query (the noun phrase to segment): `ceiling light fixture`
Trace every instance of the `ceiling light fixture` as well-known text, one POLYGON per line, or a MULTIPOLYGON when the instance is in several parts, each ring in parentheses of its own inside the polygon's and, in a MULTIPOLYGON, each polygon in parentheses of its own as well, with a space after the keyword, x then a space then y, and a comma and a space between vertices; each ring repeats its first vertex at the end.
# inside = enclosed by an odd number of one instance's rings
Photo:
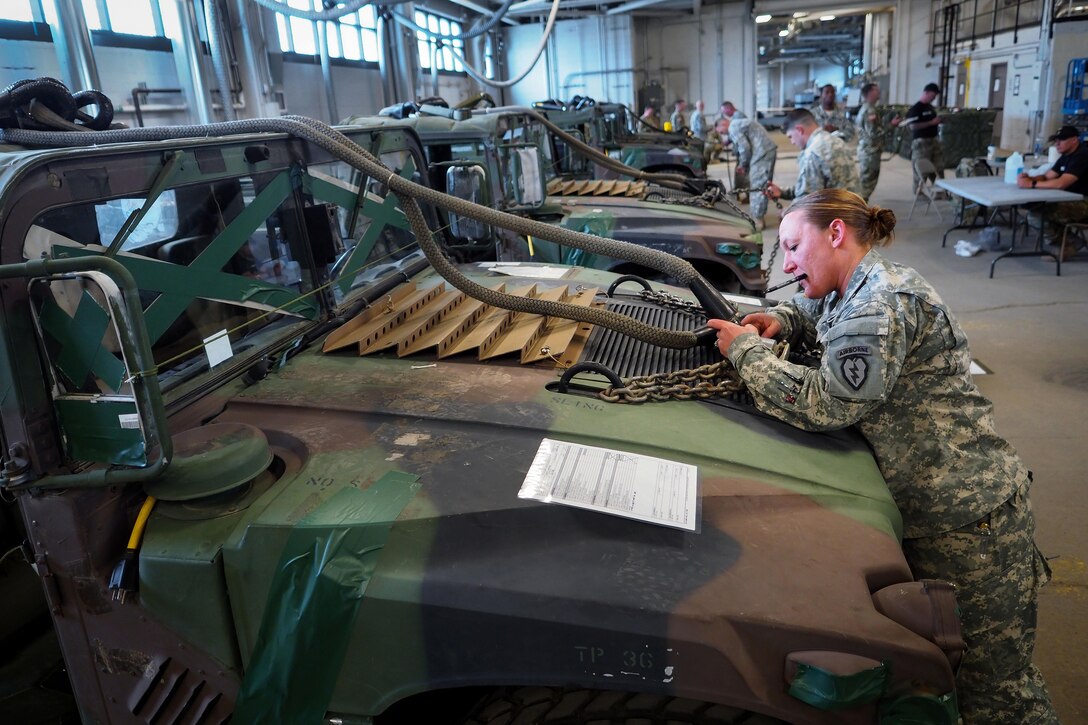
POLYGON ((823 22, 830 21, 836 19, 836 15, 824 15, 819 17, 819 20, 823 22))
POLYGON ((787 37, 789 34, 789 30, 785 29, 779 31, 779 34, 778 32, 779 37, 787 37))
POLYGON ((807 17, 808 13, 803 11, 798 11, 800 12, 794 12, 792 17, 796 19, 807 17))
POLYGON ((772 19, 772 15, 766 14, 761 15, 757 15, 754 21, 758 24, 767 23, 772 19))

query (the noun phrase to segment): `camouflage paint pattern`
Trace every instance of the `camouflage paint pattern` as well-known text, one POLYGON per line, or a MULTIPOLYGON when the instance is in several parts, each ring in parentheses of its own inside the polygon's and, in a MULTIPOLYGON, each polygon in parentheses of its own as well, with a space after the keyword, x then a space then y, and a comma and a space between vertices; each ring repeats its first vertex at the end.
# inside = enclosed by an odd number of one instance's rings
POLYGON ((736 339, 727 351, 762 411, 807 430, 829 430, 854 425, 868 441, 904 517, 905 552, 915 575, 946 580, 957 586, 967 649, 958 677, 962 711, 968 723, 1056 722, 1041 674, 1031 665, 1038 588, 1046 581, 1045 564, 1033 543, 1034 523, 1027 497, 1030 475, 1010 445, 995 432, 991 404, 976 388, 969 372, 970 358, 966 337, 935 291, 915 271, 887 261, 877 252, 870 250, 855 270, 842 297, 836 291, 817 301, 798 296, 768 311, 781 322, 783 339, 816 341, 824 347, 818 369, 781 362, 751 333, 736 339))
MULTIPOLYGON (((174 190, 180 219, 193 219, 226 187, 250 179, 256 188, 288 171, 293 182, 287 199, 265 215, 247 216, 254 199, 232 210, 268 248, 270 226, 295 248, 308 240, 294 213, 322 201, 338 213, 345 239, 381 228, 355 283, 344 296, 314 295, 314 318, 285 316, 244 335, 230 359, 211 367, 200 343, 173 359, 177 342, 164 335, 155 346, 159 369, 133 372, 158 377, 173 432, 241 422, 263 430, 276 463, 263 475, 210 500, 160 501, 150 518, 141 551, 139 599, 115 600, 107 586, 145 494, 137 484, 17 496, 47 591, 81 714, 86 721, 172 721, 187 715, 225 722, 251 666, 286 545, 342 500, 404 482, 419 482, 376 504, 400 512, 382 542, 328 575, 367 585, 353 625, 335 633, 345 652, 328 703, 309 703, 345 719, 373 717, 416 693, 430 693, 432 708, 460 686, 570 686, 657 696, 680 695, 762 712, 798 723, 869 723, 902 692, 952 694, 951 663, 933 641, 876 610, 872 593, 914 584, 900 547, 901 517, 866 444, 852 431, 812 435, 758 415, 747 405, 674 400, 651 407, 607 405, 591 395, 556 392, 556 367, 460 356, 435 363, 432 351, 405 358, 320 352, 322 338, 365 306, 392 314, 408 281, 424 289, 438 283, 381 195, 383 180, 325 176, 337 171, 326 152, 288 136, 250 134, 238 139, 200 138, 41 152, 8 152, 0 160, 1 257, 8 266, 26 261, 26 237, 37 227, 57 236, 46 253, 59 256, 98 243, 86 210, 107 198, 146 198, 167 148, 183 148, 202 158, 174 190), (690 533, 516 497, 543 436, 690 462, 700 467, 702 531, 690 533), (791 654, 813 651, 847 654, 887 663, 890 681, 882 699, 845 710, 821 711, 789 695, 785 663, 791 654), (256 146, 267 152, 255 161, 245 151, 256 146)), ((5 443, 25 448, 28 468, 36 475, 83 466, 65 456, 56 432, 44 346, 29 318, 27 286, 4 283, 0 362, 13 392, 0 402, 5 443)), ((406 174, 422 166, 422 145, 411 128, 342 128, 406 174)), ((160 260, 200 300, 217 292, 216 276, 185 262, 160 260)), ((566 269, 561 279, 529 279, 537 284, 605 287, 616 277, 597 270, 566 269)), ((348 537, 387 518, 359 515, 313 533, 348 537)), ((303 274, 279 283, 285 293, 329 272, 306 254, 303 274)), ((510 279, 493 269, 469 265, 465 271, 484 285, 510 279)), ((221 274, 242 281, 251 271, 226 267, 221 274)), ((142 291, 166 295, 152 275, 142 291)), ((309 642, 312 649, 332 651, 334 642, 309 642)), ((155 249, 120 254, 151 259, 155 249)), ((667 366, 664 350, 647 352, 667 366)))
POLYGON ((738 157, 737 166, 746 168, 748 182, 752 191, 750 195, 751 213, 755 219, 760 220, 765 216, 768 205, 767 197, 762 191, 773 178, 775 164, 777 157, 777 145, 762 125, 755 121, 745 118, 735 118, 730 124, 728 135, 733 144, 738 157))
POLYGON ((856 134, 856 130, 844 106, 837 104, 830 110, 826 109, 819 103, 809 108, 816 120, 817 125, 821 128, 830 125, 837 129, 832 133, 848 143, 852 141, 856 134))
POLYGON ((858 172, 854 160, 842 139, 820 128, 812 133, 798 159, 798 179, 793 188, 782 189, 782 199, 791 200, 820 189, 833 188, 841 188, 856 192, 859 190, 858 172))

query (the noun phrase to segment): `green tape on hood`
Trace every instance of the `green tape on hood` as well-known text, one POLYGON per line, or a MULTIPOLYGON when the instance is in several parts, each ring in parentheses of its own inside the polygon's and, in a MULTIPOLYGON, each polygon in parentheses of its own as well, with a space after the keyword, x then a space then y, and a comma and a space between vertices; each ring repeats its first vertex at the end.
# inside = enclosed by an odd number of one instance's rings
POLYGON ((393 523, 419 488, 416 476, 402 473, 387 473, 366 490, 346 487, 294 527, 284 548, 268 594, 268 600, 249 667, 245 675, 233 717, 234 722, 320 722, 326 711, 341 667, 356 613, 393 523))

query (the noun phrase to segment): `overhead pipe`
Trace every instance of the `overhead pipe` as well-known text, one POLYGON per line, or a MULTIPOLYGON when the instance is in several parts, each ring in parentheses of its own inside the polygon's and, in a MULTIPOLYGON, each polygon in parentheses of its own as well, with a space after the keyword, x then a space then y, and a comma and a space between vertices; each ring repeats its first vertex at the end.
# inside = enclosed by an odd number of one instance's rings
POLYGON ((338 123, 340 119, 335 96, 334 85, 331 73, 331 63, 328 44, 328 21, 314 21, 315 39, 318 50, 323 81, 325 98, 331 124, 338 123))
POLYGON ((175 5, 178 15, 179 36, 173 39, 173 49, 179 84, 185 91, 188 103, 195 113, 197 123, 208 124, 213 122, 211 97, 204 80, 201 45, 199 41, 198 24, 194 3, 190 0, 175 0, 175 5))
POLYGON ((51 29, 54 48, 61 66, 64 70, 65 80, 70 87, 76 89, 100 89, 100 80, 94 56, 90 33, 82 8, 76 0, 56 0, 56 17, 51 29))
POLYGON ((226 60, 222 34, 222 23, 217 0, 204 0, 206 34, 223 111, 224 119, 228 121, 237 120, 233 104, 233 97, 230 70, 226 60))

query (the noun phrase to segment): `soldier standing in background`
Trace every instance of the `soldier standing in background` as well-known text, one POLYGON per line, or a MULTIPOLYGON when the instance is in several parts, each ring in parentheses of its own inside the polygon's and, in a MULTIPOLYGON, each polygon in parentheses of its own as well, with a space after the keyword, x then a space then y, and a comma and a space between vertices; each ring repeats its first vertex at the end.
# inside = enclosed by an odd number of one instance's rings
POLYGON ((798 160, 798 178, 794 188, 782 189, 772 182, 767 185, 767 194, 770 198, 792 200, 821 189, 842 188, 856 193, 859 186, 857 167, 843 140, 818 126, 811 112, 807 109, 793 109, 786 117, 783 129, 791 142, 802 150, 798 160))
MULTIPOLYGON (((910 108, 903 122, 910 127, 912 134, 911 158, 913 167, 915 160, 926 159, 933 163, 939 178, 943 177, 944 165, 943 156, 939 138, 939 126, 943 120, 937 113, 932 103, 940 94, 940 87, 934 83, 930 83, 925 86, 919 101, 910 108)), ((916 169, 913 176, 915 189, 917 189, 920 180, 916 169)))
POLYGON ((657 130, 661 130, 661 120, 655 108, 651 105, 647 105, 644 110, 642 116, 640 117, 642 121, 651 126, 657 130))
POLYGON ((861 90, 863 103, 855 117, 855 124, 859 137, 857 155, 859 170, 860 194, 867 203, 876 186, 880 174, 881 158, 887 134, 887 126, 897 127, 900 122, 898 115, 885 125, 882 108, 879 104, 881 92, 878 83, 865 83, 861 90))
POLYGON ((686 102, 682 99, 677 99, 674 106, 674 110, 670 117, 669 121, 671 125, 671 130, 675 133, 685 126, 685 119, 684 112, 686 109, 686 102))
POLYGON ((849 142, 853 139, 855 132, 853 126, 848 117, 845 108, 836 103, 836 90, 833 85, 828 84, 821 87, 821 97, 820 102, 809 109, 816 121, 817 125, 830 133, 836 133, 844 142, 849 142))
POLYGON ((704 113, 705 105, 703 99, 696 100, 695 109, 690 116, 690 120, 688 125, 693 135, 697 138, 705 141, 708 129, 704 113))
POLYGON ((757 229, 761 230, 765 227, 764 218, 767 211, 768 201, 764 191, 773 177, 777 154, 777 145, 760 123, 746 118, 735 118, 734 120, 722 119, 717 122, 716 127, 718 134, 731 140, 738 157, 736 170, 738 176, 745 175, 750 180, 751 190, 750 200, 751 213, 755 220, 757 229))
POLYGON ((732 362, 760 411, 804 430, 834 430, 854 426, 866 439, 903 517, 903 551, 915 578, 943 580, 955 586, 966 649, 955 677, 962 721, 974 725, 1054 725, 1058 723, 1043 676, 1032 662, 1039 590, 1050 578, 1050 569, 1034 541, 1035 525, 1029 495, 1032 476, 1011 445, 996 432, 992 404, 976 387, 970 371, 971 358, 965 334, 935 290, 914 270, 888 261, 875 248, 890 243, 896 220, 891 210, 866 206, 857 195, 831 188, 811 194, 788 208, 778 231, 786 274, 804 273, 803 292, 767 311, 746 316, 739 325, 719 319, 707 323, 718 332, 718 350, 732 362), (818 339, 822 344, 821 360, 812 367, 778 358, 759 338, 780 338, 794 344, 818 339))
POLYGON ((725 119, 733 120, 737 118, 747 118, 747 116, 741 111, 730 101, 723 101, 720 108, 719 120, 724 118, 725 119))

